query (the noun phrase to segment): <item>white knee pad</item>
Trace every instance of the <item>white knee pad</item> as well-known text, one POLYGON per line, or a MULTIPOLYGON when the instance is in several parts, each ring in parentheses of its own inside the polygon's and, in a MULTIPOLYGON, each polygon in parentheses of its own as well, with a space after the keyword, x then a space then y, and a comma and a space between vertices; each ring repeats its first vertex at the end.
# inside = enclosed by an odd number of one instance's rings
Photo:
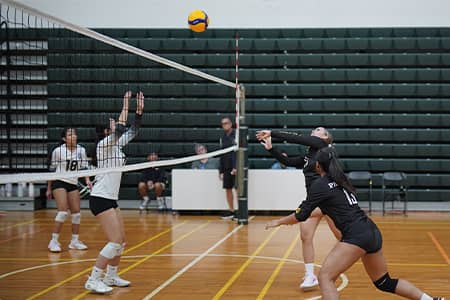
POLYGON ((121 244, 112 242, 108 242, 105 246, 100 252, 100 255, 104 256, 106 258, 111 259, 115 257, 120 255, 119 253, 122 246, 121 244))
POLYGON ((72 224, 80 224, 81 216, 82 215, 78 212, 79 213, 74 213, 71 215, 72 219, 72 224))
POLYGON ((55 218, 55 221, 63 223, 67 217, 68 216, 68 212, 66 211, 58 211, 55 218))

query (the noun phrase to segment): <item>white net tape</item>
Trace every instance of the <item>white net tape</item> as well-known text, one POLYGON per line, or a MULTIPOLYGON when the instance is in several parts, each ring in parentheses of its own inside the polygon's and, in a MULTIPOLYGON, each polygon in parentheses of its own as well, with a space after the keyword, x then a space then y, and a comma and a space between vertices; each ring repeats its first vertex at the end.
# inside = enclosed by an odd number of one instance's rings
POLYGON ((135 171, 153 167, 160 167, 177 165, 212 157, 222 155, 229 152, 236 151, 238 146, 231 146, 231 147, 199 155, 195 155, 176 159, 147 162, 112 168, 92 168, 92 169, 74 172, 52 172, 30 173, 4 174, 0 176, 0 184, 26 182, 43 182, 51 180, 57 180, 78 177, 78 178, 116 172, 124 172, 135 171))

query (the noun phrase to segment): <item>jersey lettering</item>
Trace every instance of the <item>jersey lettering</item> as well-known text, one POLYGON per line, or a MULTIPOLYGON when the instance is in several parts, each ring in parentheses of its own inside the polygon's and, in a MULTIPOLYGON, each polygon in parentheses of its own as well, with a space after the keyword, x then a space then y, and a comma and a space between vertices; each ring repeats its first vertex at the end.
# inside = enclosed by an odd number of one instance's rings
POLYGON ((331 182, 329 183, 328 184, 329 188, 332 189, 337 187, 338 186, 336 182, 331 182))
POLYGON ((344 188, 343 191, 348 201, 351 206, 356 204, 358 203, 356 198, 352 193, 348 193, 344 188))

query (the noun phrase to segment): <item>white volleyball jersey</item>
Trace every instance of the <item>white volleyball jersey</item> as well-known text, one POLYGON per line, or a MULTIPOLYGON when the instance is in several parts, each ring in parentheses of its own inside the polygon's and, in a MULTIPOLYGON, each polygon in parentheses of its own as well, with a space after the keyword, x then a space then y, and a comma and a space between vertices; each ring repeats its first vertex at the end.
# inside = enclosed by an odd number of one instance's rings
MULTIPOLYGON (((66 144, 62 144, 62 145, 54 149, 52 153, 51 164, 50 168, 56 172, 60 172, 62 173, 79 171, 88 167, 88 160, 85 148, 79 145, 78 144, 74 150, 72 150, 66 147, 66 144)), ((59 180, 72 184, 76 185, 78 182, 78 177, 61 179, 59 180)))
MULTIPOLYGON (((119 167, 125 165, 125 155, 121 149, 135 137, 137 132, 135 128, 131 127, 119 138, 113 133, 99 142, 96 149, 97 159, 97 168, 104 168, 119 167)), ((120 188, 122 172, 113 172, 109 173, 96 175, 96 181, 90 194, 93 196, 114 200, 118 200, 118 197, 120 188)))

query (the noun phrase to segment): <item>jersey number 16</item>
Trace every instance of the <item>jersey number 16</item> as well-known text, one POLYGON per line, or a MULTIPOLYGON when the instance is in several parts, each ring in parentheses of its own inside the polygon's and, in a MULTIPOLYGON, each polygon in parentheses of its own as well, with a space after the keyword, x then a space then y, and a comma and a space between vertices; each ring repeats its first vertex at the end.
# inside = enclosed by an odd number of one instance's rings
POLYGON ((350 205, 354 205, 358 203, 356 198, 352 193, 348 193, 344 188, 343 191, 350 205))

